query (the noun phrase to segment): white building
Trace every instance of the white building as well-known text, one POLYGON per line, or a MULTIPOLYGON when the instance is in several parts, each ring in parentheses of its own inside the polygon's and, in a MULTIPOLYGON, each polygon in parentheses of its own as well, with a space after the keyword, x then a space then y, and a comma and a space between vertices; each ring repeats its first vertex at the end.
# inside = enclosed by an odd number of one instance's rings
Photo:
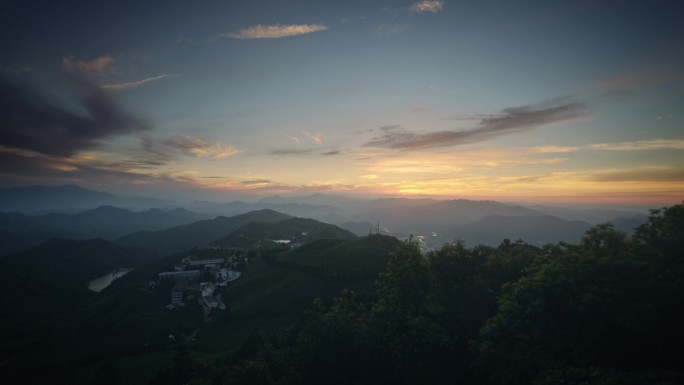
POLYGON ((200 289, 202 297, 206 297, 211 296, 214 294, 216 287, 215 283, 209 282, 202 282, 204 283, 200 283, 200 289))

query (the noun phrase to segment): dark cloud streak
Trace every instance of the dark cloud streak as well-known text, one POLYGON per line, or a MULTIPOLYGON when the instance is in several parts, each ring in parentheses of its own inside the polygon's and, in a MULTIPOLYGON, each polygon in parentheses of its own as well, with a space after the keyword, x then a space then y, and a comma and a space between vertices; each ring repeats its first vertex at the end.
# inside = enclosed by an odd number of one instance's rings
POLYGON ((275 150, 271 151, 271 155, 279 156, 300 155, 308 154, 312 153, 315 149, 278 149, 280 150, 275 150))
POLYGON ((240 182, 241 184, 246 185, 257 185, 270 184, 271 182, 270 180, 260 179, 257 179, 253 180, 248 180, 240 182))
POLYGON ((123 110, 110 95, 97 87, 75 78, 70 79, 75 91, 76 101, 88 114, 82 115, 47 102, 42 96, 26 87, 15 84, 0 76, 0 145, 32 151, 55 156, 69 156, 80 150, 91 148, 97 145, 98 140, 114 136, 148 130, 152 127, 147 123, 123 110))
POLYGON ((554 105, 545 104, 534 106, 527 106, 503 109, 501 114, 493 116, 486 116, 480 119, 479 126, 471 130, 457 131, 443 131, 428 133, 415 133, 393 126, 380 127, 382 134, 365 143, 365 147, 379 147, 404 150, 452 146, 460 145, 484 141, 507 135, 529 131, 541 126, 576 119, 585 116, 585 105, 581 103, 564 103, 566 104, 554 105))

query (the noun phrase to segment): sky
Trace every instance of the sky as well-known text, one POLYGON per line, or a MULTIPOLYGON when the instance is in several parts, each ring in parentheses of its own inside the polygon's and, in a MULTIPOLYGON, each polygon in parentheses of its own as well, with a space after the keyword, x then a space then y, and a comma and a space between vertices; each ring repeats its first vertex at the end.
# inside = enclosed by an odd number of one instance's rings
POLYGON ((227 200, 233 197, 326 193, 372 196, 458 198, 537 202, 672 204, 684 200, 684 27, 675 1, 467 1, 445 0, 398 1, 272 0, 60 1, 0 0, 0 187, 71 184, 125 194, 227 200))

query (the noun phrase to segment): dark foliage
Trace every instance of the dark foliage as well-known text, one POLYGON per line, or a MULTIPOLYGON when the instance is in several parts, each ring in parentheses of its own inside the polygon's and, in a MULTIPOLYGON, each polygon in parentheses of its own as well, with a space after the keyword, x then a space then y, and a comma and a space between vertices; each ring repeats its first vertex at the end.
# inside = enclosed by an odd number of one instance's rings
POLYGON ((241 351, 228 366, 227 383, 318 384, 458 383, 465 384, 635 384, 639 383, 674 384, 683 380, 677 349, 684 341, 682 331, 682 264, 684 208, 680 205, 653 212, 649 221, 630 237, 607 224, 590 228, 578 245, 554 244, 539 248, 504 241, 498 248, 479 246, 468 250, 462 243, 449 244, 423 257, 412 240, 398 246, 376 284, 376 300, 372 303, 363 303, 354 292, 345 291, 329 304, 317 299, 294 328, 276 335, 250 337, 241 351))

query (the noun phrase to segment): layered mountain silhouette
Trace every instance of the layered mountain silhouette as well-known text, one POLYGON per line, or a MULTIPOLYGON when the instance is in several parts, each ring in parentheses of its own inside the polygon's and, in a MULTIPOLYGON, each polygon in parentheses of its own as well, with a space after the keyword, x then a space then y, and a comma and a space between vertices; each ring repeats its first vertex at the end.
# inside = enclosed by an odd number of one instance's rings
POLYGON ((121 245, 144 247, 165 254, 177 253, 194 247, 207 244, 231 233, 244 225, 254 222, 277 222, 291 218, 290 216, 271 210, 266 209, 229 217, 220 216, 216 218, 175 227, 160 231, 140 231, 120 238, 115 241, 121 245))

